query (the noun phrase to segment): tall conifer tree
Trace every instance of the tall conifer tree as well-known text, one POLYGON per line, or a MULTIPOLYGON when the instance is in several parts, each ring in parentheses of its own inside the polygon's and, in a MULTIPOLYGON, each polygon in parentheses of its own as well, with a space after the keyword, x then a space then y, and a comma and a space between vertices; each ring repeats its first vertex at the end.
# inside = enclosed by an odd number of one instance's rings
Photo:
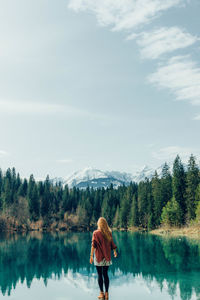
POLYGON ((192 154, 191 155, 188 162, 188 166, 186 178, 186 202, 187 220, 189 221, 195 219, 196 204, 195 199, 195 195, 199 181, 199 169, 196 163, 195 158, 192 154))
POLYGON ((154 215, 152 215, 152 223, 153 221, 155 225, 159 225, 160 223, 160 219, 163 205, 162 204, 162 194, 161 185, 161 181, 158 177, 157 171, 155 171, 155 173, 152 179, 152 193, 154 205, 153 207, 154 215))
POLYGON ((128 221, 129 225, 130 226, 137 226, 139 225, 138 218, 138 208, 137 197, 135 193, 132 198, 131 209, 130 208, 129 223, 128 221))
POLYGON ((29 180, 28 189, 28 199, 29 209, 30 215, 33 220, 37 220, 39 217, 39 197, 36 183, 35 182, 33 175, 31 175, 29 180))
POLYGON ((183 224, 185 223, 186 205, 185 197, 186 181, 186 176, 185 172, 184 167, 179 156, 180 155, 177 155, 174 161, 173 168, 173 178, 172 183, 173 195, 175 199, 180 207, 180 218, 177 219, 181 220, 181 224, 183 224))
POLYGON ((170 173, 170 169, 166 161, 162 169, 161 180, 161 184, 162 202, 162 207, 164 207, 167 203, 169 201, 172 199, 172 177, 170 173))

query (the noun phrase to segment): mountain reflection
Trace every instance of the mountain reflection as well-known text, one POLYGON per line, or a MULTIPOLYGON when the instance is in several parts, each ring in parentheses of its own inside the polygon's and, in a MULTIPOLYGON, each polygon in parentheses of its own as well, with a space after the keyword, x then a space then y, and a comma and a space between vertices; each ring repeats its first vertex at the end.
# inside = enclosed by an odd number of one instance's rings
MULTIPOLYGON (((166 286, 169 294, 173 297, 179 287, 181 299, 186 300, 191 299, 192 295, 200 296, 200 286, 199 282, 200 274, 200 243, 182 238, 163 238, 146 234, 142 234, 125 232, 113 232, 114 240, 118 247, 119 255, 117 259, 112 258, 113 264, 110 268, 110 277, 113 283, 118 279, 121 278, 118 284, 123 283, 131 277, 136 277, 140 275, 145 280, 147 285, 156 280, 161 290, 166 286)), ((12 289, 14 289, 18 283, 26 281, 28 288, 34 278, 43 278, 45 285, 51 277, 61 278, 65 274, 71 272, 76 278, 76 274, 81 274, 89 279, 94 280, 94 266, 89 265, 89 257, 92 233, 45 233, 33 232, 29 234, 19 235, 17 234, 0 236, 0 288, 3 295, 7 294, 10 295, 12 289)))

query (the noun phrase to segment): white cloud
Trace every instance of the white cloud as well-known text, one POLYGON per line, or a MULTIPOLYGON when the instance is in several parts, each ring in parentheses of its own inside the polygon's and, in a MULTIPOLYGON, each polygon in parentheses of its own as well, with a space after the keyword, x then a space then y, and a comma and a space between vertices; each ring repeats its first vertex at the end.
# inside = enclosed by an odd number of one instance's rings
MULTIPOLYGON (((137 44, 141 49, 142 58, 149 58, 154 59, 159 58, 162 54, 169 53, 176 50, 188 47, 200 40, 198 36, 194 36, 182 29, 174 26, 169 28, 163 27, 153 31, 137 33, 136 30, 141 29, 144 25, 148 24, 156 18, 160 16, 161 13, 173 7, 187 4, 190 0, 103 0, 69 0, 68 7, 76 12, 83 11, 89 12, 94 14, 100 26, 110 26, 113 31, 125 31, 128 35, 128 39, 136 39, 137 44)), ((195 62, 185 56, 176 56, 167 61, 163 61, 163 64, 158 67, 157 71, 149 76, 149 81, 163 88, 169 88, 175 95, 177 100, 185 100, 194 105, 200 105, 200 69, 195 62)), ((198 115, 195 119, 199 119, 198 115)))
POLYGON ((195 120, 200 120, 200 114, 198 115, 197 115, 192 119, 195 120))
POLYGON ((80 111, 70 107, 68 107, 63 105, 46 103, 37 102, 21 101, 0 100, 0 113, 24 114, 54 114, 58 113, 67 112, 70 114, 78 113, 80 111))
POLYGON ((184 162, 188 160, 190 155, 192 154, 197 155, 199 155, 200 153, 199 151, 192 148, 175 146, 169 146, 160 149, 157 151, 152 152, 152 156, 157 159, 160 160, 164 161, 165 159, 166 161, 173 160, 178 154, 184 162))
POLYGON ((8 155, 8 152, 4 151, 5 150, 0 150, 0 157, 3 157, 8 155))
POLYGON ((127 39, 129 40, 131 39, 135 39, 136 37, 137 43, 141 48, 141 54, 143 58, 147 58, 154 59, 158 58, 161 55, 165 53, 171 52, 178 49, 184 48, 190 46, 199 40, 199 38, 195 36, 193 36, 189 33, 177 27, 171 27, 169 28, 164 27, 157 29, 150 32, 141 32, 143 33, 137 35, 135 34, 130 35, 127 39))
POLYGON ((159 15, 159 13, 173 7, 185 2, 185 0, 128 0, 70 0, 68 7, 76 12, 81 11, 89 11, 95 14, 98 22, 102 26, 112 26, 112 29, 117 31, 124 30, 134 29, 142 25, 146 24, 150 22, 159 15))
MULTIPOLYGON (((69 117, 79 117, 86 118, 90 120, 96 120, 96 119, 105 121, 106 120, 111 120, 110 116, 103 114, 98 113, 83 109, 81 109, 68 105, 57 104, 45 103, 37 102, 23 101, 0 100, 0 115, 3 114, 3 115, 7 114, 22 115, 56 115, 63 114, 69 117)), ((112 118, 113 121, 115 119, 113 118, 112 118)))
POLYGON ((188 56, 175 56, 168 61, 165 65, 161 65, 155 73, 151 74, 148 78, 150 82, 155 84, 162 88, 169 88, 175 95, 178 100, 185 100, 194 105, 200 105, 200 69, 195 62, 191 60, 188 56))
POLYGON ((71 159, 60 159, 58 160, 55 161, 62 164, 64 164, 72 163, 74 161, 71 159))

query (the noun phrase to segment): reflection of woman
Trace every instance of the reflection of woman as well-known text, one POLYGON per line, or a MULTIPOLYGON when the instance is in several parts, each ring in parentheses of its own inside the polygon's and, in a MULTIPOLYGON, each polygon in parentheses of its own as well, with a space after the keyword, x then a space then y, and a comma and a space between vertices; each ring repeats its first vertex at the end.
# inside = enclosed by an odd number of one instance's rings
POLYGON ((97 223, 98 229, 93 232, 91 249, 90 262, 92 265, 93 261, 93 253, 95 254, 94 256, 94 264, 96 267, 98 275, 98 282, 100 290, 100 295, 97 297, 100 299, 108 299, 108 292, 109 284, 108 269, 111 264, 112 264, 111 257, 111 250, 115 251, 114 252, 114 257, 117 257, 116 246, 113 241, 111 229, 109 227, 105 218, 101 217, 100 217, 97 223), (103 287, 103 283, 104 281, 105 289, 105 293, 104 295, 103 287), (95 253, 94 252, 95 249, 95 253))

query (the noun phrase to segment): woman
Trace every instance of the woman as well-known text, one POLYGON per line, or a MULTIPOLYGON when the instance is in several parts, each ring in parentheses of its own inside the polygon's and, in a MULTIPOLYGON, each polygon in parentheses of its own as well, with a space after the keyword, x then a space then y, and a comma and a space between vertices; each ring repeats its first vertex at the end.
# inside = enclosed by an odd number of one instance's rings
POLYGON ((113 241, 111 229, 109 227, 107 222, 105 218, 101 217, 100 217, 97 223, 98 229, 93 232, 91 249, 90 262, 92 265, 93 261, 93 254, 95 254, 94 257, 94 264, 96 267, 98 275, 98 282, 100 290, 100 295, 97 297, 100 299, 108 299, 108 292, 109 284, 108 269, 111 264, 112 264, 111 257, 111 250, 115 251, 114 252, 114 257, 117 257, 116 246, 113 241), (105 293, 104 295, 103 287, 103 283, 104 281, 105 289, 105 293))

